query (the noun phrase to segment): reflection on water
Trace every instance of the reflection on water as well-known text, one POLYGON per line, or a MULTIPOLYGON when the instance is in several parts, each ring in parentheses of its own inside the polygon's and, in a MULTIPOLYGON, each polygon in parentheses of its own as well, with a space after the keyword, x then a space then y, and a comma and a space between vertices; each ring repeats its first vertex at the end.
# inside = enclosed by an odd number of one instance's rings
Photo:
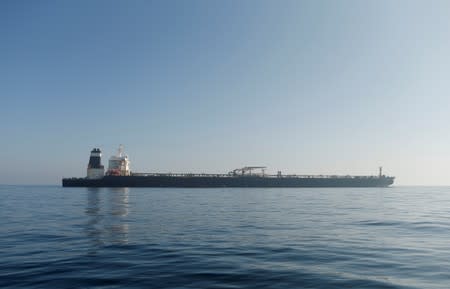
POLYGON ((109 206, 107 213, 108 218, 105 219, 105 226, 107 238, 111 243, 120 244, 124 244, 128 243, 128 225, 126 222, 126 218, 128 214, 128 202, 129 188, 111 188, 106 191, 108 201, 107 205, 109 206))
POLYGON ((87 200, 87 206, 85 210, 86 215, 88 216, 88 220, 85 229, 87 237, 91 244, 91 248, 90 253, 95 253, 95 248, 97 248, 103 244, 101 236, 102 234, 101 230, 99 227, 100 222, 103 217, 100 210, 101 206, 100 202, 101 202, 100 194, 99 189, 95 188, 90 188, 87 195, 88 199, 87 200))
POLYGON ((127 218, 129 211, 129 188, 87 188, 87 203, 85 213, 88 218, 85 230, 90 243, 90 253, 95 254, 98 248, 103 245, 112 244, 124 244, 128 243, 128 232, 129 228, 127 222, 127 218))

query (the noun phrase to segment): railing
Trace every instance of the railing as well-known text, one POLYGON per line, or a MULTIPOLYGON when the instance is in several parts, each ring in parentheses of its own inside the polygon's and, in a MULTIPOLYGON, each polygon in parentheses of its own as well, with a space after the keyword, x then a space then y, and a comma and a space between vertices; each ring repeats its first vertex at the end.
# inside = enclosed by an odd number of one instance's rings
MULTIPOLYGON (((332 179, 340 178, 363 179, 379 178, 379 176, 362 176, 340 175, 299 175, 295 174, 281 175, 260 174, 244 175, 222 174, 190 173, 172 173, 131 173, 132 176, 148 176, 171 177, 212 177, 223 178, 240 177, 244 178, 249 177, 253 177, 276 178, 316 178, 325 179, 334 178, 332 179)), ((385 175, 381 177, 386 177, 385 175)))

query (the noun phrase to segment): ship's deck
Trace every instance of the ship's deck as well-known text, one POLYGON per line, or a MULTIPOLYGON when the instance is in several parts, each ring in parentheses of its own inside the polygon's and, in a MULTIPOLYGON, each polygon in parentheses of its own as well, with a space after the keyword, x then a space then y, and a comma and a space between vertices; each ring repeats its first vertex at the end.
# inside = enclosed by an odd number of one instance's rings
MULTIPOLYGON (((218 174, 196 173, 172 173, 132 173, 131 176, 155 176, 162 177, 160 176, 169 177, 211 177, 224 178, 247 177, 253 177, 276 178, 303 178, 307 179, 311 178, 320 179, 367 179, 378 178, 381 176, 363 176, 341 175, 308 175, 288 174, 284 175, 260 174, 248 174, 242 175, 236 174, 218 174)), ((390 177, 382 175, 382 177, 390 178, 390 177)))

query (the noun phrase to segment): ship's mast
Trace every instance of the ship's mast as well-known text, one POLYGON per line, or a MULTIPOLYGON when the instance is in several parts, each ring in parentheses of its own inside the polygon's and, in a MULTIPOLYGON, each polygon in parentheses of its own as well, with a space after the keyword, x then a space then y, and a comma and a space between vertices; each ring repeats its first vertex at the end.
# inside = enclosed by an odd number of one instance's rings
POLYGON ((125 147, 121 144, 120 144, 118 149, 118 153, 117 157, 122 157, 124 148, 125 147))

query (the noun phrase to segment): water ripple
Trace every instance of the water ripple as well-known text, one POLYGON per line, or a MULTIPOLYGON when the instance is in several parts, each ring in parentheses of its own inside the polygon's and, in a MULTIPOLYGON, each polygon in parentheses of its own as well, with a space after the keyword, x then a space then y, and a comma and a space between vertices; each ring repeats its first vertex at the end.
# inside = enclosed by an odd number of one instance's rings
POLYGON ((448 243, 450 228, 450 218, 445 216, 450 199, 450 190, 430 188, 350 189, 213 189, 209 190, 181 189, 177 190, 165 189, 63 189, 56 187, 0 187, 0 225, 2 236, 0 240, 0 288, 333 288, 446 288, 450 275, 450 247, 448 243))

